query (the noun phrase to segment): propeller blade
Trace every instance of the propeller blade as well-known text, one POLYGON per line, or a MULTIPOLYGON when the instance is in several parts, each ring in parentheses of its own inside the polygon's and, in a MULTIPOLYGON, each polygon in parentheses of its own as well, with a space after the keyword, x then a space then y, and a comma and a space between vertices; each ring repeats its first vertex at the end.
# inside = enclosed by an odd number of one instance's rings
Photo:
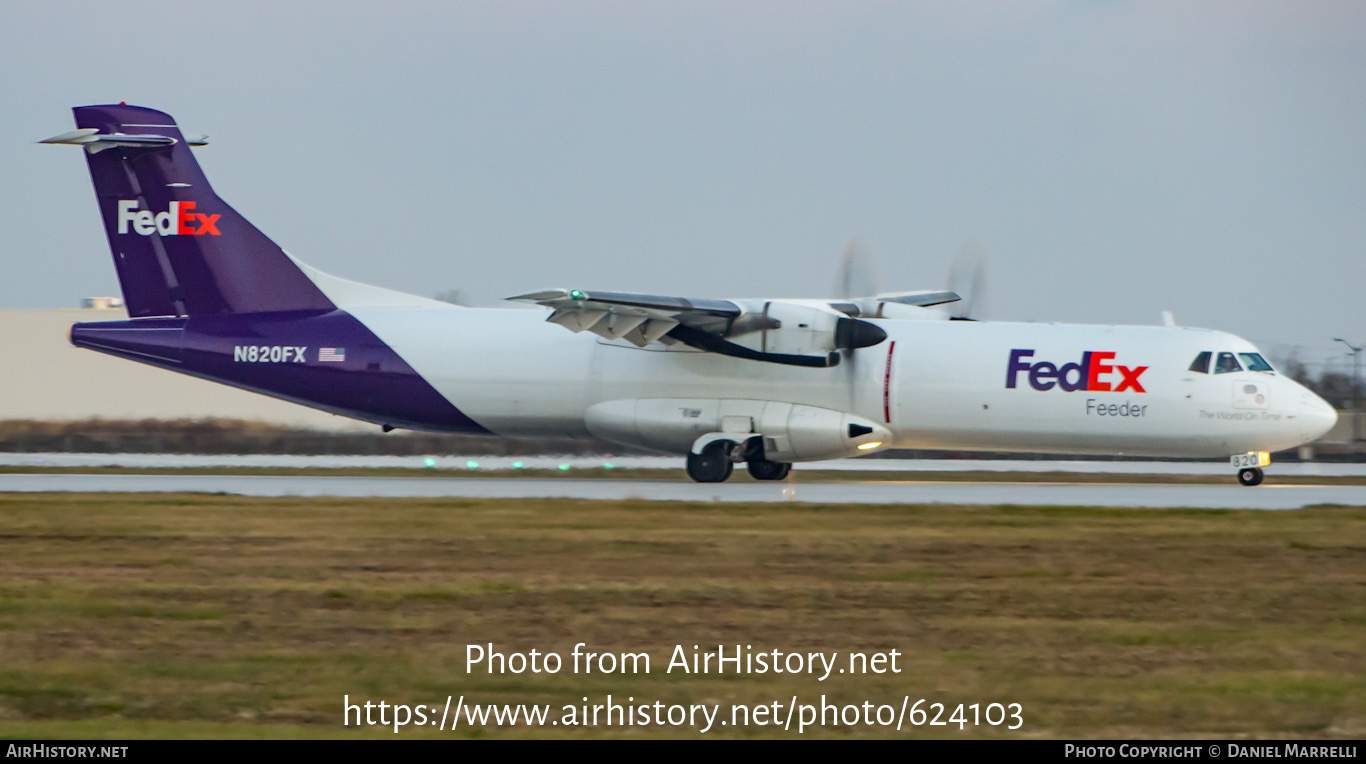
POLYGON ((951 264, 948 280, 948 290, 958 294, 962 299, 951 308, 950 317, 961 319, 971 319, 981 306, 986 289, 986 272, 985 257, 981 249, 975 243, 967 242, 956 254, 951 264))
POLYGON ((841 299, 852 300, 878 294, 880 281, 875 260, 861 240, 856 238, 850 241, 842 255, 837 275, 836 286, 836 293, 841 299))

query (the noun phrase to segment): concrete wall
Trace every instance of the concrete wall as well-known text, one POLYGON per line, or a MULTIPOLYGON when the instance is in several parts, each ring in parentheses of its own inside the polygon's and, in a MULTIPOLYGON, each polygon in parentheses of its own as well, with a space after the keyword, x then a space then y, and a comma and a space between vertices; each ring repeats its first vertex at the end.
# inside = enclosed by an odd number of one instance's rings
POLYGON ((56 310, 0 310, 0 419, 76 420, 89 418, 120 419, 227 418, 260 421, 319 430, 368 431, 378 427, 272 398, 75 347, 67 339, 68 328, 76 322, 125 320, 123 310, 60 309, 56 310))
POLYGON ((1350 443, 1356 438, 1357 440, 1366 439, 1366 412, 1338 411, 1339 419, 1336 425, 1319 440, 1324 443, 1350 443))

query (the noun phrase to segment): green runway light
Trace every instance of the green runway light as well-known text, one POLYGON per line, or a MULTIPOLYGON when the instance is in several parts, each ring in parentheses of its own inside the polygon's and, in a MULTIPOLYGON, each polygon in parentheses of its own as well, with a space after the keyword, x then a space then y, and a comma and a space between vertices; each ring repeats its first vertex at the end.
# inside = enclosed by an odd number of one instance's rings
POLYGON ((613 464, 609 462, 605 462, 603 466, 604 466, 605 469, 614 469, 614 465, 613 464))
POLYGON ((561 463, 558 468, 562 471, 566 471, 570 469, 570 465, 566 463, 561 463))
POLYGON ((479 467, 479 463, 474 460, 468 460, 466 463, 467 468, 472 469, 476 469, 479 467))
POLYGON ((524 467, 524 463, 521 461, 517 461, 512 464, 513 469, 521 469, 524 467))
POLYGON ((426 467, 431 468, 436 465, 436 461, 433 457, 428 457, 424 459, 424 463, 426 467))

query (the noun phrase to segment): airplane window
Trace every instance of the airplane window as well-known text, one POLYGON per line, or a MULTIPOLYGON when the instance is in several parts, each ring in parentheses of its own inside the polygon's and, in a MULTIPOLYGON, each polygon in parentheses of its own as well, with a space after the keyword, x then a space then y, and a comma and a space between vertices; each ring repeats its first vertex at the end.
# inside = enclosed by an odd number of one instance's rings
POLYGON ((1219 352, 1214 373, 1218 374, 1241 371, 1242 368, 1232 352, 1219 352))
POLYGON ((1211 352, 1207 351, 1199 353, 1189 368, 1190 371, 1204 374, 1208 373, 1209 366, 1211 358, 1211 352))
POLYGON ((1254 353, 1240 353, 1238 354, 1246 368, 1251 371, 1271 372, 1275 370, 1272 367, 1260 354, 1254 353))

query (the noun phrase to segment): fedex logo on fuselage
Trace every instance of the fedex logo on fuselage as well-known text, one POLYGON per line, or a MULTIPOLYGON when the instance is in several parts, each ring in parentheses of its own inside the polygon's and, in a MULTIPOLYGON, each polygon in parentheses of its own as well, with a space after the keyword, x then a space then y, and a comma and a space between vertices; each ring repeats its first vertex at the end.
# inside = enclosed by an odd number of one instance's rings
POLYGON ((1123 392, 1146 393, 1138 378, 1150 367, 1146 366, 1131 367, 1107 363, 1115 357, 1115 352, 1085 351, 1080 362, 1058 365, 1044 361, 1030 363, 1035 351, 1031 349, 1011 349, 1006 378, 1006 388, 1016 389, 1020 372, 1026 374, 1030 386, 1035 390, 1046 391, 1056 387, 1064 391, 1123 392))
POLYGON ((217 224, 221 214, 205 214, 195 212, 196 202, 188 201, 174 201, 169 203, 169 210, 154 214, 148 210, 140 210, 138 200, 120 200, 118 204, 117 223, 117 233, 128 234, 130 226, 135 233, 145 236, 157 233, 163 236, 176 235, 220 235, 217 224))

